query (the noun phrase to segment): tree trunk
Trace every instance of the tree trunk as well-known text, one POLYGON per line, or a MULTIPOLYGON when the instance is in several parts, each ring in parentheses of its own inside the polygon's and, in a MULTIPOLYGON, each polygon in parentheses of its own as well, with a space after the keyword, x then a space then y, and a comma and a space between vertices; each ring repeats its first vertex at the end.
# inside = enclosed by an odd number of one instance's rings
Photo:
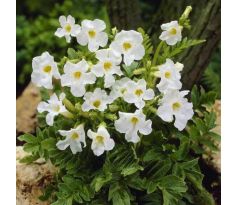
POLYGON ((140 13, 140 9, 139 5, 138 0, 106 0, 106 3, 108 12, 110 19, 112 28, 116 26, 119 30, 125 29, 123 30, 135 29, 140 26, 140 20, 141 22, 140 13))
MULTIPOLYGON (((178 1, 170 0, 162 0, 154 6, 159 6, 158 10, 151 18, 151 22, 145 22, 150 25, 149 33, 153 36, 154 42, 158 41, 158 37, 161 32, 160 25, 169 21, 179 19, 185 8, 190 5, 194 8, 190 15, 192 29, 188 32, 183 32, 183 36, 187 36, 193 39, 204 39, 207 41, 200 46, 196 46, 185 51, 177 60, 184 64, 184 68, 182 76, 182 80, 184 84, 184 88, 191 89, 193 85, 199 81, 210 60, 214 50, 216 49, 220 42, 220 28, 221 24, 220 17, 220 9, 221 5, 220 0, 182 0, 178 1)), ((125 29, 137 27, 140 21, 135 19, 140 19, 138 16, 140 12, 136 12, 138 7, 137 0, 130 1, 124 0, 118 0, 112 1, 108 0, 107 6, 109 11, 109 15, 113 25, 117 25, 119 29, 125 29)))

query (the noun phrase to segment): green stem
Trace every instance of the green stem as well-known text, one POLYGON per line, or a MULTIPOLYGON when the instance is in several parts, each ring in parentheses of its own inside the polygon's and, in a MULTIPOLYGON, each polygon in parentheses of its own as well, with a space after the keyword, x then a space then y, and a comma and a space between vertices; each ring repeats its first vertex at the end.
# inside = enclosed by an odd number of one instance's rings
POLYGON ((155 66, 157 62, 159 54, 160 51, 162 47, 164 42, 162 40, 158 45, 156 49, 152 63, 152 66, 155 66))

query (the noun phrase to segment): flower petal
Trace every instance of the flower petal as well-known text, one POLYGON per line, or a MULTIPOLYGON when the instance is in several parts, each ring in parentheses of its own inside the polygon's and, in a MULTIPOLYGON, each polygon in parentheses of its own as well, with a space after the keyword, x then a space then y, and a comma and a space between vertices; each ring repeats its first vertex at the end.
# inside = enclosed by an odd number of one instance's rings
POLYGON ((69 140, 67 137, 66 139, 58 141, 56 145, 59 150, 65 150, 70 144, 69 145, 69 140))
POLYGON ((60 38, 64 36, 66 34, 64 29, 60 28, 58 28, 55 33, 56 36, 60 38))

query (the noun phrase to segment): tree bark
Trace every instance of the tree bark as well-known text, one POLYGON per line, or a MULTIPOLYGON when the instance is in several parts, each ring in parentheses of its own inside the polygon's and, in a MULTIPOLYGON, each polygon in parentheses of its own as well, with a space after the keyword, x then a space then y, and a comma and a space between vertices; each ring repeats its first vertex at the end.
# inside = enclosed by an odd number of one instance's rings
POLYGON ((107 9, 111 23, 112 28, 113 27, 117 27, 120 30, 125 29, 123 30, 135 29, 140 26, 140 20, 141 22, 140 13, 140 9, 139 5, 138 0, 106 0, 106 3, 107 9))
MULTIPOLYGON (((204 39, 207 41, 199 46, 192 47, 180 55, 180 56, 177 60, 184 64, 184 69, 182 75, 182 79, 184 86, 184 88, 189 89, 200 80, 204 71, 207 67, 214 51, 218 46, 220 42, 221 32, 220 28, 221 26, 221 17, 220 10, 221 4, 220 0, 182 0, 178 1, 170 0, 162 0, 156 5, 159 7, 156 13, 151 18, 151 22, 145 22, 150 25, 149 32, 152 36, 155 43, 156 43, 161 32, 160 25, 169 21, 179 19, 185 8, 190 5, 194 8, 190 15, 192 29, 188 32, 184 31, 182 36, 187 36, 193 39, 204 39)), ((139 7, 138 4, 138 0, 117 0, 113 1, 107 0, 107 6, 112 25, 116 25, 119 29, 130 29, 138 27, 140 21, 135 19, 139 19, 140 10, 136 11, 139 7)))

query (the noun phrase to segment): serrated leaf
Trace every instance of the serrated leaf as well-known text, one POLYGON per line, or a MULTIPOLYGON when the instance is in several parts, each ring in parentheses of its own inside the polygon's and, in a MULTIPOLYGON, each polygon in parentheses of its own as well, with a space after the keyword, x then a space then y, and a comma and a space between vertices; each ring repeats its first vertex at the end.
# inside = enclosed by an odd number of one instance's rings
POLYGON ((42 148, 47 150, 54 149, 56 146, 56 139, 54 138, 48 138, 44 140, 41 142, 41 144, 42 148))
POLYGON ((160 179, 158 183, 160 188, 163 189, 165 189, 176 192, 176 193, 185 192, 187 191, 187 187, 185 182, 180 178, 174 175, 168 175, 160 179))
POLYGON ((192 160, 180 163, 180 167, 184 169, 190 169, 197 165, 198 163, 198 159, 194 159, 192 160))
POLYGON ((213 105, 215 102, 217 95, 217 93, 213 91, 209 91, 211 92, 204 93, 201 97, 201 104, 213 105))
POLYGON ((132 164, 132 165, 123 169, 121 173, 123 176, 127 176, 133 174, 139 170, 143 170, 143 167, 137 164, 132 164))
POLYGON ((187 155, 189 151, 190 145, 190 143, 187 139, 186 141, 182 141, 182 142, 179 147, 179 149, 172 155, 178 160, 183 160, 187 155))
POLYGON ((130 66, 126 66, 124 63, 122 66, 123 68, 126 72, 126 76, 130 78, 133 76, 133 71, 137 68, 139 64, 137 62, 133 62, 130 66))
POLYGON ((28 155, 30 156, 26 156, 19 160, 20 163, 24 163, 29 164, 37 160, 38 158, 39 160, 39 156, 37 155, 28 155))
POLYGON ((215 127, 216 125, 215 124, 216 120, 216 116, 215 112, 210 112, 212 113, 205 113, 205 119, 204 117, 205 123, 206 125, 208 130, 209 130, 215 127))
POLYGON ((79 56, 76 51, 72 48, 68 48, 67 53, 70 59, 77 59, 79 56))
POLYGON ((24 134, 20 136, 19 135, 18 140, 27 142, 28 143, 37 143, 38 141, 37 137, 36 137, 31 134, 24 134))
POLYGON ((30 152, 35 153, 39 151, 40 146, 37 144, 29 143, 27 143, 23 145, 23 150, 26 152, 30 152))
POLYGON ((221 136, 218 134, 214 132, 208 132, 207 135, 218 141, 222 140, 221 139, 221 136))
POLYGON ((191 100, 193 104, 193 106, 195 109, 199 106, 200 102, 200 94, 196 85, 192 88, 191 95, 191 100))

